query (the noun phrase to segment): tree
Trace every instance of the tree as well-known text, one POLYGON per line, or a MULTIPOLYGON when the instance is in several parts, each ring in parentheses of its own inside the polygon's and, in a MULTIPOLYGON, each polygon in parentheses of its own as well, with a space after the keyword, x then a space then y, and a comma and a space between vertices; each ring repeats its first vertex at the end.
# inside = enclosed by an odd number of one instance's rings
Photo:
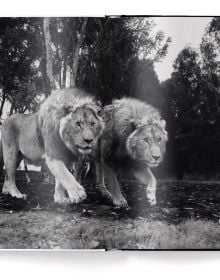
POLYGON ((144 17, 130 17, 126 19, 126 25, 128 29, 132 34, 134 47, 136 50, 137 57, 143 59, 149 59, 154 62, 158 62, 163 60, 167 53, 168 48, 171 41, 171 37, 165 37, 164 31, 159 31, 155 32, 154 30, 155 24, 152 18, 144 17))
POLYGON ((219 17, 215 17, 206 29, 205 33, 202 39, 202 41, 200 45, 200 49, 202 54, 203 64, 203 70, 209 80, 213 85, 217 89, 219 90, 220 84, 220 59, 219 61, 220 53, 220 21, 219 17))
POLYGON ((77 17, 71 18, 52 18, 50 22, 51 43, 52 47, 53 74, 54 76, 56 87, 62 88, 66 87, 71 87, 75 86, 77 82, 77 78, 79 62, 80 57, 82 50, 82 45, 85 35, 87 22, 88 18, 79 18, 77 17))
POLYGON ((185 48, 178 56, 174 64, 174 70, 170 80, 166 82, 166 99, 167 105, 165 106, 167 110, 166 114, 170 123, 168 126, 169 131, 175 151, 173 154, 176 156, 176 166, 178 174, 182 177, 184 173, 206 174, 208 176, 216 173, 219 167, 219 160, 216 151, 218 151, 220 142, 219 133, 216 135, 216 123, 217 111, 215 99, 202 70, 202 63, 197 52, 190 48, 185 48))
POLYGON ((1 90, 0 94, 1 100, 0 115, 6 100, 12 104, 11 112, 17 111, 22 112, 35 110, 36 104, 42 96, 50 94, 52 88, 58 88, 77 85, 85 88, 107 104, 113 98, 132 94, 131 89, 139 74, 136 67, 132 68, 142 59, 160 60, 165 56, 170 39, 165 37, 162 32, 152 34, 153 22, 147 18, 74 18, 2 18, 0 23, 0 86, 1 90))
POLYGON ((54 81, 52 65, 52 54, 51 45, 50 26, 50 19, 46 17, 43 20, 44 35, 45 39, 46 57, 46 71, 47 75, 46 82, 46 91, 47 95, 49 95, 54 87, 54 81))
POLYGON ((158 108, 162 108, 162 101, 163 103, 160 85, 157 75, 154 69, 154 65, 152 60, 148 59, 137 59, 134 63, 133 69, 132 84, 130 90, 130 94, 135 97, 152 105, 158 108))
POLYGON ((74 35, 75 35, 73 47, 72 56, 72 72, 70 80, 70 86, 74 87, 75 85, 76 87, 77 74, 79 61, 80 53, 80 48, 84 38, 86 25, 87 23, 87 18, 84 18, 81 24, 80 32, 78 32, 76 31, 74 35))
POLYGON ((40 20, 37 18, 2 18, 0 21, 0 55, 1 59, 0 64, 0 83, 2 100, 1 109, 2 114, 2 109, 6 100, 12 104, 11 112, 18 111, 33 110, 39 96, 43 93, 42 86, 42 78, 39 66, 39 62, 42 55, 42 37, 40 25, 40 20))
POLYGON ((218 114, 218 121, 220 125, 220 59, 219 61, 220 55, 220 19, 216 16, 211 22, 206 29, 205 33, 202 39, 202 43, 200 44, 200 48, 202 56, 202 69, 204 78, 206 82, 207 87, 212 97, 212 102, 213 106, 212 111, 218 114))
POLYGON ((165 39, 164 33, 160 32, 156 33, 156 35, 152 35, 153 22, 149 19, 132 17, 134 18, 108 18, 102 19, 92 18, 88 20, 87 29, 85 35, 85 39, 82 45, 82 50, 79 63, 79 70, 77 80, 78 84, 86 88, 97 96, 104 104, 110 102, 113 98, 132 95, 132 90, 133 82, 140 73, 134 72, 134 67, 137 61, 143 59, 150 59, 154 62, 163 58, 166 54, 167 49, 170 42, 170 38, 165 39))

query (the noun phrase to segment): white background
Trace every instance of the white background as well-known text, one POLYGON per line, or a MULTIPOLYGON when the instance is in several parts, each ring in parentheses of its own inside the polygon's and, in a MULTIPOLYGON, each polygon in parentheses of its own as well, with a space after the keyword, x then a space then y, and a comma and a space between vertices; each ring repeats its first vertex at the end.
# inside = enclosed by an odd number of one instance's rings
MULTIPOLYGON (((218 279, 220 276, 220 252, 121 252, 63 252, 38 252, 0 251, 0 280, 7 279, 12 279, 16 280, 23 279, 37 280, 46 279, 83 279, 94 280, 101 279, 105 280, 112 279, 132 279, 136 280, 143 279, 151 279, 155 280, 160 279, 179 280, 194 279, 205 280, 218 279)), ((178 1, 157 0, 146 1, 148 0, 140 1, 136 0, 129 4, 128 1, 111 0, 111 4, 104 0, 100 1, 96 0, 71 0, 49 1, 43 0, 31 1, 11 0, 5 1, 1 1, 0 12, 0 16, 61 16, 78 16, 91 15, 96 16, 125 14, 130 15, 208 15, 212 16, 216 15, 220 15, 220 1, 196 1, 190 0, 178 1)))
POLYGON ((114 279, 133 279, 137 280, 142 279, 180 280, 197 279, 201 280, 206 279, 219 279, 220 252, 143 252, 112 252, 23 252, 0 252, 0 279, 14 279, 18 280, 23 279, 37 280, 42 279, 80 279, 96 280, 101 279, 105 280, 114 279))

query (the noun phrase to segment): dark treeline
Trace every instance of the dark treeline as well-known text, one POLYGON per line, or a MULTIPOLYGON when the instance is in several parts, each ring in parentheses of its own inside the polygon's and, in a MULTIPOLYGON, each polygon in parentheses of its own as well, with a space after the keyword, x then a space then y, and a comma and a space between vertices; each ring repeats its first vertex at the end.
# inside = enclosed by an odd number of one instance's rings
POLYGON ((166 167, 170 168, 169 172, 181 178, 186 174, 197 177, 202 175, 205 178, 219 178, 220 170, 220 74, 220 18, 214 18, 204 32, 199 51, 198 52, 189 47, 182 50, 176 59, 174 65, 174 70, 170 79, 161 84, 161 89, 164 100, 163 107, 163 111, 166 118, 170 137, 166 163, 166 167))
POLYGON ((129 17, 125 18, 0 18, 0 117, 4 109, 5 103, 10 104, 9 114, 17 112, 33 112, 41 100, 50 93, 52 89, 76 86, 84 88, 93 94, 104 104, 110 103, 113 98, 119 98, 123 96, 132 96, 147 102, 159 108, 167 122, 169 137, 166 157, 163 164, 158 171, 163 177, 174 176, 181 178, 185 175, 211 177, 220 175, 220 114, 219 110, 220 70, 219 66, 220 54, 220 19, 215 17, 205 31, 200 46, 200 53, 188 47, 181 51, 174 63, 174 69, 170 79, 160 83, 154 68, 155 63, 162 62, 168 51, 171 38, 166 38, 162 31, 154 32, 154 23, 152 18, 129 17))

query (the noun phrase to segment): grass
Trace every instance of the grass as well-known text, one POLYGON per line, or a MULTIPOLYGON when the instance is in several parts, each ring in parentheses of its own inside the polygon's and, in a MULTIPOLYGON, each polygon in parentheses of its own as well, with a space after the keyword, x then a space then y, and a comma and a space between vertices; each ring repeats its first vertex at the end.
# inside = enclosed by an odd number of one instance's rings
POLYGON ((185 249, 220 249, 220 225, 211 221, 197 220, 187 220, 177 225, 171 225, 164 222, 152 221, 142 218, 134 220, 130 219, 122 220, 109 219, 89 217, 83 217, 79 214, 75 213, 56 213, 47 211, 37 210, 33 211, 14 213, 2 213, 0 219, 0 248, 5 249, 95 249, 185 249))
POLYGON ((158 203, 157 208, 152 208, 146 203, 145 188, 137 185, 133 181, 124 183, 123 189, 128 199, 131 209, 124 211, 117 210, 107 201, 101 199, 93 185, 85 184, 88 196, 87 200, 74 207, 59 207, 53 203, 54 186, 40 184, 37 180, 27 185, 22 172, 18 177, 18 186, 21 191, 28 193, 28 201, 25 203, 7 196, 0 195, 0 249, 127 249, 220 249, 220 225, 218 221, 220 217, 220 202, 219 182, 175 181, 158 181, 157 199, 158 203))
POLYGON ((120 248, 135 249, 220 249, 220 226, 216 223, 208 221, 198 220, 188 220, 177 225, 169 225, 165 223, 161 222, 155 221, 150 222, 146 220, 141 221, 135 221, 130 230, 126 229, 121 229, 117 230, 116 239, 116 247, 120 248))
POLYGON ((103 220, 99 220, 91 218, 80 217, 79 214, 59 213, 55 213, 44 211, 28 211, 30 212, 14 213, 10 214, 6 213, 1 214, 0 223, 0 248, 5 249, 12 249, 16 248, 21 249, 89 249, 106 246, 112 248, 115 243, 109 243, 108 240, 114 242, 113 238, 114 236, 114 222, 108 222, 108 228, 106 222, 103 220))

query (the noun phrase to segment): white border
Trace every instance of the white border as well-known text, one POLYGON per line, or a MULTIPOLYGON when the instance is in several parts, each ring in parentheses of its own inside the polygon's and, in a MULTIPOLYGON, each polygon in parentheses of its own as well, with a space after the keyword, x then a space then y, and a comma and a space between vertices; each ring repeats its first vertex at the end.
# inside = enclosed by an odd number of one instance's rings
POLYGON ((67 16, 93 16, 116 15, 190 15, 210 15, 208 16, 220 15, 220 5, 218 0, 200 1, 186 0, 182 1, 168 0, 138 0, 134 1, 120 0, 113 0, 109 1, 99 0, 41 0, 34 1, 28 0, 18 0, 4 1, 2 0, 0 8, 0 16, 67 16))
MULTIPOLYGON (((180 280, 197 279, 201 280, 206 279, 218 279, 219 275, 220 259, 220 252, 110 252, 85 252, 25 251, 0 251, 0 279, 7 279, 22 280, 27 279, 31 280, 56 279, 64 280, 71 279, 84 279, 91 280, 103 279, 107 280, 128 279, 141 279, 180 280)), ((53 1, 39 0, 35 1, 27 0, 8 1, 2 0, 0 10, 0 16, 79 16, 88 15, 92 16, 117 15, 135 15, 139 14, 146 15, 220 15, 220 5, 219 0, 207 1, 194 1, 192 0, 177 1, 160 0, 126 1, 113 0, 109 1, 101 0, 71 0, 53 1)))

